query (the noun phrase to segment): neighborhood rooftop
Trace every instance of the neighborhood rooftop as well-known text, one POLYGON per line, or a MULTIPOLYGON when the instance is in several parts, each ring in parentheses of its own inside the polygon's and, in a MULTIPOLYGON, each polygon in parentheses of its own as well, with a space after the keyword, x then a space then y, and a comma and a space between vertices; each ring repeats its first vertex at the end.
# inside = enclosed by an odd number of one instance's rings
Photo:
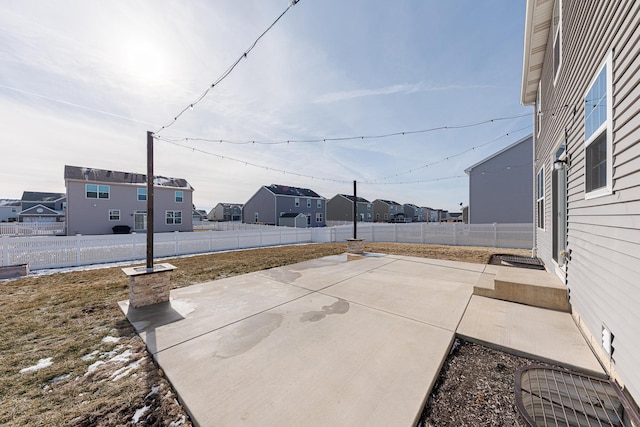
POLYGON ((284 195, 302 197, 306 197, 321 198, 321 196, 312 190, 309 189, 290 186, 272 184, 269 186, 265 186, 268 190, 275 194, 280 195, 284 195))
MULTIPOLYGON (((357 202, 360 203, 370 203, 369 201, 363 198, 358 196, 357 198, 357 202)), ((354 196, 352 195, 341 194, 339 195, 348 199, 353 202, 354 196)))
MULTIPOLYGON (((110 183, 119 184, 145 184, 147 181, 146 174, 142 174, 109 170, 81 167, 65 165, 65 171, 64 176, 65 180, 73 180, 110 183)), ((156 175, 153 183, 157 186, 161 186, 181 188, 192 189, 189 183, 184 179, 167 177, 156 175)))
POLYGON ((52 202, 60 199, 65 197, 64 193, 37 192, 29 191, 24 191, 22 197, 22 201, 47 202, 52 202))

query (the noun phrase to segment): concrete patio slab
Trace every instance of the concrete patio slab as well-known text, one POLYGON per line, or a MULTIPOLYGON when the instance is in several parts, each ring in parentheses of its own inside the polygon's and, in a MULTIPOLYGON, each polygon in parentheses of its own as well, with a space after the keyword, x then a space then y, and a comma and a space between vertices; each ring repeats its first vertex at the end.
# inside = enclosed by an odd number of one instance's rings
POLYGON ((603 376, 604 371, 575 324, 570 314, 493 299, 474 295, 471 300, 456 332, 463 338, 514 353, 554 363, 588 373, 603 376))
POLYGON ((347 268, 347 255, 339 255, 337 256, 331 256, 287 266, 266 270, 260 273, 260 275, 280 282, 294 285, 315 291, 325 288, 334 284, 395 261, 394 259, 386 257, 374 256, 370 257, 366 256, 354 261, 348 262, 347 268))
POLYGON ((314 293, 160 352, 155 356, 197 424, 211 426, 259 425, 264 426, 339 426, 356 425, 379 426, 410 426, 415 424, 453 339, 452 332, 328 296, 314 293))
POLYGON ((454 332, 464 312, 472 293, 472 287, 455 281, 455 274, 451 274, 453 282, 424 275, 412 275, 407 268, 402 274, 387 270, 388 265, 369 273, 365 273, 325 289, 323 293, 390 313, 416 320, 454 332))
POLYGON ((139 308, 130 307, 128 301, 119 302, 121 308, 146 344, 152 354, 216 329, 251 316, 309 293, 309 291, 277 282, 254 274, 248 274, 172 290, 170 302, 159 306, 150 306, 139 308))
POLYGON ((395 262, 382 266, 381 270, 397 273, 405 273, 421 277, 426 277, 473 285, 477 282, 479 276, 483 269, 481 265, 473 265, 477 267, 471 269, 467 268, 466 263, 460 263, 458 267, 450 262, 444 263, 439 260, 432 260, 438 263, 426 263, 414 258, 406 258, 404 259, 399 259, 395 262))
POLYGON ((172 290, 170 302, 138 309, 129 308, 125 300, 120 305, 173 385, 196 425, 329 426, 343 425, 392 426, 414 426, 452 344, 455 332, 473 341, 592 372, 602 371, 569 315, 471 295, 474 284, 495 271, 487 266, 398 256, 366 257, 348 262, 346 256, 335 256, 172 290))

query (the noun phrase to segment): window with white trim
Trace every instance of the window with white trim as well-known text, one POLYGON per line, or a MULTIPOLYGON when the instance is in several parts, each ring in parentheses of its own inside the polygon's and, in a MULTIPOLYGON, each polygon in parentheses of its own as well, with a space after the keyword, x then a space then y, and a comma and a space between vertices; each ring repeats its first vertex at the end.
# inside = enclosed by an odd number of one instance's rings
POLYGON ((307 208, 311 208, 311 199, 307 199, 307 208))
POLYGON ((109 221, 120 221, 120 217, 121 217, 119 209, 109 209, 109 214, 108 212, 109 217, 109 221))
POLYGON ((254 214, 254 222, 257 223, 259 222, 259 214, 260 213, 256 212, 254 214))
POLYGON ((137 200, 140 201, 146 201, 147 199, 147 189, 145 188, 138 188, 137 191, 137 200))
POLYGON ((536 186, 536 201, 537 223, 537 228, 542 229, 546 228, 545 227, 544 219, 545 215, 545 196, 544 198, 545 191, 544 184, 545 186, 544 177, 544 167, 540 169, 537 175, 536 186))
POLYGON ((300 206, 300 198, 295 198, 295 206, 298 207, 300 206))
POLYGON ((317 201, 317 208, 320 209, 322 208, 322 201, 323 200, 319 199, 317 201))
POLYGON ((556 0, 554 6, 552 19, 553 41, 553 61, 554 83, 557 79, 562 61, 562 30, 561 32, 562 24, 562 0, 556 0))
POLYGON ((182 203, 184 199, 184 195, 183 191, 175 191, 175 202, 178 203, 182 203))
POLYGON ((592 82, 585 96, 585 197, 589 198, 612 193, 612 187, 612 56, 610 52, 592 82))
POLYGON ((311 215, 307 214, 306 217, 307 221, 307 225, 311 225, 311 215))
POLYGON ((176 210, 169 210, 165 212, 165 223, 168 225, 177 225, 182 224, 182 211, 176 210))
POLYGON ((106 185, 86 184, 85 189, 86 198, 91 199, 110 199, 110 186, 106 185))
POLYGON ((321 213, 316 213, 316 223, 322 223, 323 221, 323 214, 321 213))

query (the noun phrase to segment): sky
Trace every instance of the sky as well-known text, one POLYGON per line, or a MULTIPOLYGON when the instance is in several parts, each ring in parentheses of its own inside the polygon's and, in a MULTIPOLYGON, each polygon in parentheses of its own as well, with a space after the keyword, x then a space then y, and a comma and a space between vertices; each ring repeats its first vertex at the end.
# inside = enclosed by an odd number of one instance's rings
POLYGON ((192 197, 197 208, 208 210, 220 202, 244 203, 263 185, 277 184, 309 188, 329 199, 338 193, 353 194, 353 180, 358 181, 358 195, 373 201, 378 198, 455 211, 468 204, 468 177, 463 170, 531 133, 532 111, 520 103, 525 0, 396 0, 301 0, 293 6, 286 0, 184 1, 7 0, 0 15, 0 130, 0 198, 20 198, 23 191, 64 192, 64 165, 146 173, 146 134, 154 131, 155 174, 186 179, 195 190, 192 197), (219 84, 211 86, 286 9, 286 13, 219 84), (161 129, 192 104, 171 126, 161 129), (205 97, 195 102, 210 87, 205 97))

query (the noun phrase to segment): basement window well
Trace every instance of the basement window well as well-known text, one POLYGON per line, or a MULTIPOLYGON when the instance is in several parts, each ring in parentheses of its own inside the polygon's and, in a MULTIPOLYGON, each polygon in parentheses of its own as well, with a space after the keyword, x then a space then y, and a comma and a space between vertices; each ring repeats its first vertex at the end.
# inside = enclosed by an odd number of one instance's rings
POLYGON ((632 423, 626 410, 614 386, 607 380, 561 369, 538 366, 530 366, 519 369, 516 373, 515 382, 515 398, 517 408, 530 426, 560 426, 565 427, 611 426, 632 427, 632 423))

